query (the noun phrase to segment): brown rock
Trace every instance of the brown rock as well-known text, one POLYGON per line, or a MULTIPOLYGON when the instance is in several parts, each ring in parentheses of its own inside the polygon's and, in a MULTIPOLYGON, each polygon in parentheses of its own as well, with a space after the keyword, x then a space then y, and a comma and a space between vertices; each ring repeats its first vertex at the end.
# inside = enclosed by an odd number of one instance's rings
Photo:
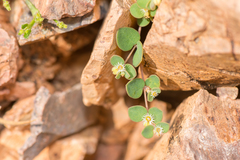
POLYGON ((240 124, 239 120, 240 114, 240 103, 239 99, 233 100, 228 98, 224 99, 220 99, 209 93, 205 90, 201 90, 195 94, 184 101, 177 109, 171 121, 170 129, 168 133, 164 134, 147 157, 146 160, 166 160, 205 159, 237 159, 240 155, 239 149, 240 145, 240 124))
POLYGON ((69 57, 71 54, 79 49, 80 49, 93 42, 96 38, 101 25, 102 24, 100 20, 99 22, 96 22, 86 27, 81 28, 76 30, 59 35, 55 36, 50 38, 50 41, 55 45, 58 50, 58 51, 62 53, 64 57, 69 57))
POLYGON ((121 50, 117 46, 115 36, 116 33, 119 28, 127 26, 133 26, 135 21, 131 16, 129 10, 123 7, 121 1, 113 0, 111 4, 110 10, 105 20, 101 30, 97 39, 95 43, 91 57, 87 65, 84 70, 82 75, 81 82, 83 85, 83 98, 84 104, 88 106, 92 104, 97 105, 104 105, 105 107, 109 107, 114 104, 117 100, 117 91, 114 85, 114 77, 111 70, 112 66, 111 67, 110 60, 111 56, 117 54, 121 54, 121 50))
POLYGON ((48 145, 57 139, 77 132, 90 125, 96 122, 98 113, 98 109, 94 107, 85 107, 82 103, 81 85, 79 84, 64 92, 56 93, 50 95, 48 90, 44 87, 40 88, 36 95, 34 105, 34 109, 32 117, 33 122, 31 124, 31 135, 19 151, 22 160, 33 159, 37 155, 48 145))
MULTIPOLYGON (((24 37, 18 35, 18 41, 20 45, 25 45, 23 44, 31 43, 34 41, 42 40, 54 35, 59 35, 57 34, 68 32, 73 30, 93 23, 101 19, 106 15, 108 8, 109 4, 108 0, 97 0, 95 5, 93 9, 89 5, 88 11, 85 12, 86 14, 78 9, 79 13, 82 12, 83 15, 81 17, 71 18, 64 18, 62 21, 69 26, 68 27, 67 29, 59 29, 56 25, 54 21, 50 20, 49 21, 45 20, 43 23, 42 27, 37 26, 39 25, 35 25, 32 29, 31 34, 28 39, 24 39, 24 37), (90 13, 89 10, 90 10, 92 11, 90 13)), ((21 25, 28 23, 31 21, 32 17, 29 13, 29 10, 23 1, 14 1, 13 6, 12 4, 11 21, 17 31, 21 30, 21 25)), ((61 7, 59 8, 55 8, 53 13, 48 11, 51 11, 45 9, 48 7, 43 5, 44 8, 39 7, 45 16, 45 11, 49 12, 50 13, 53 14, 48 18, 52 19, 54 14, 61 10, 57 10, 63 8, 61 7)), ((82 5, 78 6, 75 6, 73 10, 71 6, 75 3, 72 3, 71 1, 71 5, 66 5, 62 7, 66 8, 70 7, 72 11, 76 12, 75 8, 79 8, 83 7, 82 5)), ((68 2, 60 1, 55 1, 54 5, 49 1, 49 7, 54 7, 55 4, 58 5, 63 2, 63 4, 67 3, 68 2)), ((44 1, 39 0, 37 4, 35 5, 41 6, 41 4, 48 4, 44 1)), ((77 0, 73 2, 78 2, 79 4, 85 1, 77 0)), ((61 15, 57 15, 60 16, 55 18, 59 18, 63 16, 61 15)), ((65 16, 67 15, 62 15, 65 16)))
POLYGON ((8 17, 8 13, 6 13, 5 8, 4 10, 1 4, 0 9, 0 16, 6 17, 4 18, 0 18, 0 88, 7 87, 8 87, 14 84, 15 83, 18 70, 17 61, 19 54, 19 48, 15 36, 14 38, 15 33, 14 29, 8 21, 9 15, 8 17))
POLYGON ((23 131, 15 130, 11 130, 5 129, 1 132, 0 139, 0 159, 3 160, 18 160, 19 156, 18 153, 18 149, 19 149, 30 134, 30 131, 28 130, 21 130, 23 131))
POLYGON ((122 97, 109 109, 111 110, 105 110, 105 112, 103 115, 103 116, 105 119, 105 128, 102 134, 101 138, 101 142, 105 144, 125 144, 135 124, 133 121, 131 121, 128 115, 128 107, 125 102, 124 98, 122 97))
POLYGON ((212 0, 203 2, 199 0, 192 1, 190 0, 180 0, 176 1, 166 0, 161 3, 158 9, 158 11, 153 21, 153 25, 148 34, 144 44, 145 56, 145 72, 149 74, 155 73, 162 79, 161 88, 165 90, 191 90, 203 88, 211 89, 226 85, 233 86, 240 84, 239 74, 240 64, 238 61, 240 60, 240 17, 238 16, 240 12, 237 6, 240 4, 240 1, 231 0, 227 3, 224 1, 220 1, 212 0))
MULTIPOLYGON (((23 121, 29 121, 31 118, 32 113, 34 104, 35 95, 28 97, 24 99, 18 101, 14 104, 10 110, 6 112, 3 118, 6 120, 11 121, 18 121, 16 122, 23 121)), ((9 129, 10 129, 14 127, 15 128, 16 126, 6 125, 4 126, 9 129)), ((27 127, 25 126, 17 126, 17 128, 19 129, 23 129, 27 127)), ((30 124, 29 122, 29 124, 28 127, 30 124)))
POLYGON ((42 16, 43 17, 50 20, 56 19, 58 20, 62 18, 69 17, 76 17, 76 16, 80 17, 87 14, 88 13, 93 10, 94 5, 95 7, 96 0, 72 0, 74 1, 60 0, 57 1, 53 0, 34 0, 33 2, 36 7, 40 12, 42 16))
MULTIPOLYGON (((141 133, 144 128, 143 123, 139 122, 135 127, 132 133, 129 137, 127 148, 126 152, 125 157, 126 160, 138 160, 144 158, 152 149, 155 144, 159 139, 161 137, 154 136, 153 138, 149 139, 144 138, 141 134, 141 133)), ((163 111, 163 117, 162 121, 165 122, 171 121, 170 120, 174 112, 174 110, 175 109, 171 108, 171 105, 165 102, 161 101, 155 99, 154 101, 150 103, 150 108, 152 107, 156 107, 163 111)))
POLYGON ((122 159, 122 155, 124 151, 125 145, 126 144, 113 144, 109 145, 99 143, 101 144, 98 147, 98 151, 97 149, 95 160, 120 160, 122 159))
POLYGON ((22 99, 28 97, 32 95, 36 92, 35 84, 32 82, 16 82, 15 85, 8 89, 1 90, 0 93, 0 101, 4 101, 5 100, 10 101, 14 101, 18 99, 22 99))
POLYGON ((238 88, 236 87, 218 87, 216 92, 218 96, 219 97, 223 99, 227 99, 228 98, 233 99, 233 100, 237 98, 238 94, 238 88))

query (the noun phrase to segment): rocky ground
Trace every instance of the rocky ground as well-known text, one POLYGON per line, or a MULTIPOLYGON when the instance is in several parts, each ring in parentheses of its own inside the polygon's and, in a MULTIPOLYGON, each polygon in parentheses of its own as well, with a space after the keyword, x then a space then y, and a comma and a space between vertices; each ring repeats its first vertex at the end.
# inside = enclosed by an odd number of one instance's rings
POLYGON ((65 0, 32 0, 45 19, 42 27, 35 25, 29 38, 25 39, 17 34, 20 29, 21 25, 31 20, 31 15, 22 0, 11 1, 12 12, 8 12, 0 6, 0 160, 118 160, 167 160, 204 159, 235 160, 240 158, 240 102, 238 94, 238 87, 240 83, 240 12, 240 2, 236 0, 222 1, 211 0, 204 2, 197 0, 163 0, 151 25, 142 29, 142 38, 144 49, 144 77, 154 73, 160 77, 162 93, 151 103, 149 107, 157 107, 163 111, 163 121, 170 123, 170 131, 161 136, 148 139, 143 138, 141 134, 142 124, 133 122, 128 118, 128 107, 139 104, 144 104, 143 98, 135 100, 128 97, 125 90, 125 79, 116 80, 111 71, 110 59, 112 55, 128 56, 117 47, 115 34, 119 28, 128 26, 137 27, 135 19, 130 15, 129 7, 135 0, 74 0, 70 2, 65 0), (59 29, 51 20, 60 18, 68 25, 68 29, 59 29))

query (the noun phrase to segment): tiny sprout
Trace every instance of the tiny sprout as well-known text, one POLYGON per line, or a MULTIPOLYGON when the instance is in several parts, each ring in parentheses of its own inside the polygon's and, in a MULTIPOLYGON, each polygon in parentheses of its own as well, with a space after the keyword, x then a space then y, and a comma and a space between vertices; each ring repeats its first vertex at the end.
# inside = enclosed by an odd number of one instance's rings
POLYGON ((156 133, 157 136, 161 136, 161 135, 163 132, 163 128, 160 126, 156 126, 153 131, 155 135, 156 133))
POLYGON ((41 24, 44 19, 45 18, 42 18, 40 13, 37 13, 34 15, 35 21, 36 22, 39 24, 41 24))
POLYGON ((144 126, 153 125, 154 120, 152 115, 148 113, 145 115, 144 115, 142 119, 143 119, 143 124, 144 126))
POLYGON ((3 0, 3 6, 9 11, 11 11, 11 8, 8 1, 7 0, 3 0))
POLYGON ((62 22, 63 21, 54 20, 54 21, 56 24, 60 29, 67 28, 67 25, 62 22))

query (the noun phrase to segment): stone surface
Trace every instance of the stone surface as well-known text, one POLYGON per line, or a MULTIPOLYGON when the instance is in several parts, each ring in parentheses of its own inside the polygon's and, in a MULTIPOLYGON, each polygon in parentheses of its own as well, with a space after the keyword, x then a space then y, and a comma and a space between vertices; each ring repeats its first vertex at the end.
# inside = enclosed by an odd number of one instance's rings
POLYGON ((80 17, 87 14, 88 13, 93 10, 94 6, 95 6, 96 0, 71 0, 73 1, 61 0, 56 1, 54 0, 34 0, 32 1, 36 7, 40 12, 43 18, 45 18, 51 20, 56 19, 58 20, 62 18, 69 17, 80 17))
POLYGON ((124 152, 125 144, 113 144, 109 145, 103 144, 100 143, 98 147, 98 151, 97 149, 96 154, 95 160, 119 160, 123 159, 122 155, 124 152))
POLYGON ((235 86, 240 84, 240 62, 240 24, 239 9, 240 1, 232 0, 227 2, 223 0, 212 0, 203 2, 200 0, 190 1, 192 0, 177 0, 179 1, 164 0, 160 5, 153 21, 153 24, 144 43, 145 72, 149 74, 157 74, 161 79, 161 88, 165 90, 191 90, 203 88, 208 89, 212 89, 221 86, 235 86))
POLYGON ((135 21, 131 16, 129 10, 123 7, 122 1, 116 0, 112 0, 110 10, 104 22, 94 46, 92 54, 90 59, 84 70, 81 78, 81 82, 83 86, 83 100, 85 105, 89 106, 93 104, 96 105, 104 105, 105 107, 109 107, 117 101, 117 91, 114 85, 115 81, 111 69, 112 67, 110 63, 110 59, 112 55, 121 54, 121 50, 117 46, 115 36, 116 33, 119 28, 129 26, 133 26, 135 21))
MULTIPOLYGON (((102 19, 106 15, 109 5, 109 4, 108 0, 97 0, 95 5, 91 12, 87 13, 80 17, 73 18, 69 17, 70 18, 64 18, 62 21, 69 26, 68 27, 67 29, 60 29, 56 26, 54 21, 50 20, 44 20, 42 27, 37 26, 39 25, 35 25, 32 29, 31 34, 28 39, 24 39, 24 37, 18 35, 18 41, 20 45, 22 45, 36 41, 42 40, 54 35, 59 35, 57 34, 68 32, 95 22, 98 20, 102 19)), ((28 23, 30 22, 32 18, 31 14, 29 14, 29 10, 23 1, 14 1, 13 6, 12 4, 11 21, 17 31, 18 32, 23 24, 28 23)), ((60 5, 57 3, 62 2, 66 3, 68 2, 61 1, 54 1, 55 3, 53 4, 60 5)), ((40 5, 46 1, 42 1, 38 1, 38 5, 40 5)), ((65 8, 71 7, 71 5, 66 5, 62 7, 65 8)), ((81 3, 84 1, 76 0, 76 2, 81 3)), ((81 7, 83 6, 76 6, 73 8, 81 7)), ((56 8, 53 13, 59 9, 57 8, 56 8)), ((46 10, 46 5, 44 9, 42 10, 46 10)), ((51 6, 53 5, 49 3, 50 7, 51 6)))
POLYGON ((15 84, 8 89, 4 89, 0 91, 0 101, 14 101, 20 99, 26 98, 32 95, 36 92, 36 88, 34 82, 16 82, 15 84))
POLYGON ((10 86, 14 84, 15 83, 18 70, 17 62, 19 54, 19 49, 15 36, 15 31, 11 24, 9 22, 9 15, 6 10, 6 9, 2 7, 2 4, 0 7, 0 55, 0 89, 4 87, 5 88, 10 86))
MULTIPOLYGON (((136 160, 143 159, 152 149, 155 144, 159 139, 161 137, 154 136, 153 138, 147 139, 143 137, 141 133, 144 128, 143 123, 139 122, 135 127, 133 131, 130 136, 129 135, 128 142, 125 157, 126 160, 136 160)), ((165 122, 169 122, 174 112, 174 110, 171 106, 171 105, 165 102, 161 101, 155 99, 154 101, 150 103, 150 108, 152 107, 156 107, 163 111, 163 117, 162 121, 165 122)))
POLYGON ((101 138, 101 142, 105 144, 125 144, 135 124, 133 121, 131 121, 128 115, 128 107, 130 107, 131 106, 127 106, 125 101, 123 97, 121 97, 111 108, 106 110, 102 110, 102 114, 104 121, 104 129, 101 138))
POLYGON ((238 94, 238 88, 236 87, 218 87, 216 92, 218 96, 219 97, 223 99, 227 99, 228 98, 233 99, 233 100, 237 98, 238 94))
POLYGON ((163 135, 161 139, 157 143, 149 154, 144 160, 167 160, 204 159, 237 159, 240 155, 239 146, 240 148, 240 120, 239 122, 240 114, 240 99, 234 100, 228 98, 222 99, 210 94, 205 90, 200 90, 192 96, 186 99, 177 109, 172 118, 169 132, 163 135))
POLYGON ((50 95, 48 90, 43 87, 40 88, 36 95, 34 104, 34 108, 32 118, 33 122, 31 124, 31 135, 25 143, 21 148, 19 152, 21 157, 19 158, 25 160, 32 159, 41 152, 41 150, 57 139, 77 132, 90 125, 94 124, 97 120, 98 110, 96 107, 87 107, 82 104, 81 84, 78 84, 70 89, 64 92, 57 92, 52 95, 50 95))
MULTIPOLYGON (((13 121, 29 121, 31 118, 32 113, 34 104, 35 95, 28 97, 18 101, 13 105, 11 109, 4 114, 3 118, 4 120, 13 121)), ((19 126, 5 125, 6 128, 10 129, 12 128, 25 129, 26 127, 26 125, 22 126, 19 126)), ((30 122, 27 126, 29 129, 30 124, 30 122)))

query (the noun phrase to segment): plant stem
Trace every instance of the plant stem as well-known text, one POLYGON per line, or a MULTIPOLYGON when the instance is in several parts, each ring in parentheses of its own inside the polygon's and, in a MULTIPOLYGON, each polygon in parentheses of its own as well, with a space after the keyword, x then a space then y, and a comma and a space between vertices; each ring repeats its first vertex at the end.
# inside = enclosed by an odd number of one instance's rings
POLYGON ((38 13, 39 12, 37 8, 34 6, 30 0, 25 0, 26 5, 27 5, 30 10, 32 14, 33 17, 36 13, 38 13))
POLYGON ((128 61, 136 47, 136 44, 132 49, 125 61, 124 64, 128 61))
MULTIPOLYGON (((145 104, 147 111, 149 109, 148 104, 146 92, 146 87, 144 87, 143 91, 144 89, 144 98, 145 104)), ((143 72, 142 65, 140 65, 141 76, 144 81, 145 81, 144 78, 143 72)))

